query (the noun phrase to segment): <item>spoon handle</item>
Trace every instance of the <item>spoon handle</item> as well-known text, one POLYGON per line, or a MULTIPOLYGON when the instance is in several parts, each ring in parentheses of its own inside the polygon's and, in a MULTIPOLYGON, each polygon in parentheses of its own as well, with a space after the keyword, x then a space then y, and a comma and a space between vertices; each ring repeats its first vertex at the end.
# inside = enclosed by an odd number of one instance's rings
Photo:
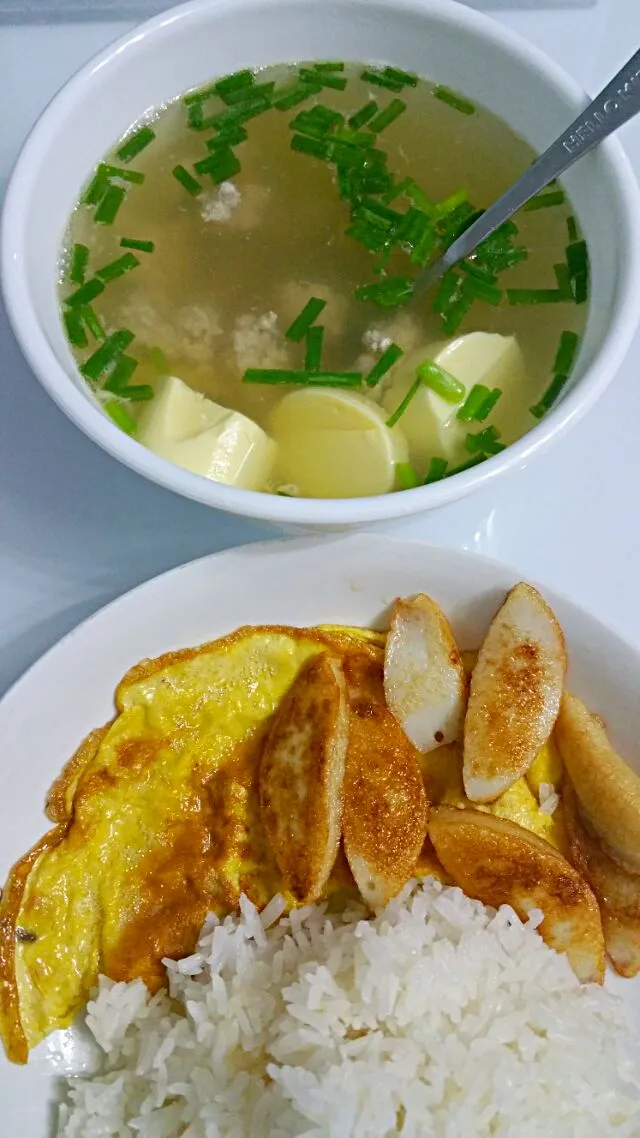
POLYGON ((430 285, 448 269, 472 253, 477 246, 532 198, 605 138, 640 111, 640 49, 572 123, 510 188, 487 209, 447 250, 443 256, 417 279, 415 289, 421 290, 430 285))

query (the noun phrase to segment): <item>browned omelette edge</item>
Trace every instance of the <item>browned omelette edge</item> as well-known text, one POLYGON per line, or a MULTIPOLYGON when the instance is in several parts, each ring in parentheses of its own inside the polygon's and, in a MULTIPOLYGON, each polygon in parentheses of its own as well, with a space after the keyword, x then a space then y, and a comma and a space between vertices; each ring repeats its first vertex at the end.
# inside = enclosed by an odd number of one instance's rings
POLYGON ((0 1019, 2 1023, 2 1032, 8 1059, 21 1065, 27 1062, 29 1049, 20 1018, 19 995, 15 966, 16 924, 28 879, 32 870, 42 854, 53 848, 62 841, 68 830, 68 823, 57 826, 44 835, 35 846, 16 863, 10 871, 0 905, 0 1019))
MULTIPOLYGON (((20 1015, 20 1001, 16 970, 16 926, 30 874, 41 856, 53 849, 65 838, 73 817, 73 797, 82 772, 95 756, 102 741, 114 719, 101 727, 94 729, 85 737, 52 784, 45 801, 45 816, 58 824, 47 832, 10 868, 0 902, 0 1036, 4 1041, 7 1057, 15 1063, 24 1064, 28 1061, 29 1050, 20 1015)), ((314 641, 328 648, 348 649, 357 646, 370 655, 380 654, 383 650, 377 642, 358 639, 357 635, 318 629, 280 625, 245 625, 224 636, 195 647, 170 651, 158 657, 144 659, 130 669, 118 683, 115 690, 115 703, 118 714, 123 710, 121 688, 140 682, 169 666, 187 661, 205 653, 224 649, 257 632, 314 641)))
MULTIPOLYGON (((303 639, 314 640, 328 648, 344 649, 357 647, 365 651, 382 652, 382 646, 374 641, 344 632, 326 630, 319 627, 313 627, 278 625, 243 625, 226 635, 204 643, 199 646, 169 651, 157 657, 144 659, 133 666, 122 678, 116 686, 115 701, 118 712, 122 711, 121 698, 121 688, 139 683, 165 668, 191 660, 197 656, 229 647, 246 637, 260 632, 270 635, 283 635, 298 640, 303 639)), ((372 630, 363 627, 361 631, 365 633, 372 630)))
POLYGON ((81 772, 93 759, 110 724, 89 732, 53 784, 47 795, 45 806, 46 816, 59 824, 50 830, 11 868, 0 902, 0 1024, 8 1058, 14 1062, 23 1064, 27 1062, 29 1050, 20 1015, 19 994, 16 972, 16 926, 29 877, 41 855, 55 848, 66 837, 72 817, 72 811, 68 805, 68 790, 71 785, 74 791, 81 772))

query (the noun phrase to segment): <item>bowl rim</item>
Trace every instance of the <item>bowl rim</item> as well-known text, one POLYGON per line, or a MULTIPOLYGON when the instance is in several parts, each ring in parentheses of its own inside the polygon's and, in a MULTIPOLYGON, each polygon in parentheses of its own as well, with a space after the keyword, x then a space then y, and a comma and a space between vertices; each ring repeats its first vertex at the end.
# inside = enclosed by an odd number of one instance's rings
MULTIPOLYGON (((510 469, 522 466, 580 420, 592 407, 615 376, 636 331, 639 315, 635 299, 640 289, 640 191, 630 163, 618 139, 610 136, 599 146, 616 181, 619 197, 619 222, 623 229, 623 245, 628 251, 619 271, 618 286, 621 299, 603 344, 581 380, 537 425, 498 455, 450 479, 405 491, 364 498, 325 499, 291 498, 236 488, 198 476, 158 456, 121 431, 71 380, 50 346, 31 300, 22 247, 28 213, 25 206, 32 183, 39 175, 41 150, 82 97, 82 92, 120 53, 170 25, 214 11, 244 7, 244 0, 189 0, 138 25, 108 45, 75 73, 51 99, 31 130, 16 161, 6 193, 0 231, 0 277, 9 320, 28 365, 53 400, 80 429, 109 454, 156 484, 197 502, 242 516, 281 525, 324 526, 350 526, 411 516, 458 500, 510 469)), ((376 0, 379 7, 420 17, 433 15, 455 27, 464 28, 518 57, 579 111, 587 96, 578 83, 540 49, 499 22, 454 0, 376 0)), ((371 0, 337 0, 338 6, 349 9, 371 8, 371 0)), ((253 7, 278 10, 284 0, 250 0, 253 7)), ((325 0, 305 0, 306 5, 320 7, 325 0)))

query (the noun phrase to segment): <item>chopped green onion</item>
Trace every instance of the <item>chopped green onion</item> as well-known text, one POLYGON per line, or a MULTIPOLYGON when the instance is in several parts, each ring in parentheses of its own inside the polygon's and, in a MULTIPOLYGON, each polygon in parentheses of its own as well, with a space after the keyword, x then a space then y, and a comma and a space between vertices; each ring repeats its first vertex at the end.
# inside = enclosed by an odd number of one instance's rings
POLYGON ((125 397, 133 402, 150 401, 154 396, 154 388, 147 384, 133 385, 123 388, 120 393, 122 397, 125 397))
POLYGON ((373 388, 387 373, 403 355, 403 350, 396 344, 392 342, 384 352, 365 378, 366 385, 373 388))
POLYGON ((233 146, 238 145, 248 139, 248 133, 246 129, 236 123, 232 123, 227 126, 219 129, 217 134, 212 138, 208 139, 205 144, 209 150, 215 150, 222 146, 233 146))
POLYGON ((327 61, 325 62, 318 62, 313 64, 313 69, 320 72, 343 72, 345 69, 345 64, 341 61, 327 61))
POLYGON ((126 169, 116 166, 105 164, 104 167, 105 176, 110 180, 117 178, 131 183, 141 185, 145 180, 145 176, 142 172, 126 169))
MULTIPOLYGON (((204 89, 203 93, 201 97, 208 97, 209 93, 214 93, 222 97, 232 92, 253 87, 255 83, 255 77, 253 72, 249 69, 243 69, 222 78, 215 83, 213 88, 204 89)), ((193 100, 194 96, 187 96, 193 100)))
POLYGON ((340 113, 318 105, 308 110, 301 111, 288 123, 291 129, 301 134, 316 138, 323 138, 335 128, 344 124, 344 117, 340 113))
POLYGON ((466 189, 462 188, 453 193, 445 199, 435 205, 435 215, 439 218, 446 218, 457 211, 461 206, 465 206, 465 213, 469 214, 474 211, 468 202, 468 193, 466 189))
POLYGON ((467 422, 478 420, 479 415, 490 395, 489 388, 481 384, 474 384, 467 396, 464 403, 459 409, 456 416, 458 420, 467 422))
POLYGON ((468 451, 473 454, 479 454, 494 455, 506 448, 498 441, 500 433, 494 426, 488 426, 479 432, 466 434, 465 444, 468 451))
POLYGON ((425 485, 442 480, 446 474, 448 463, 443 457, 433 457, 430 462, 425 481, 425 485))
POLYGON ((573 297, 576 304, 584 303, 587 299, 588 295, 588 273, 583 273, 576 276, 573 280, 573 297))
POLYGON ((509 305, 532 305, 554 303, 559 303, 567 300, 567 296, 559 289, 507 289, 506 294, 509 305))
POLYGON ((566 257, 567 263, 571 276, 573 277, 587 271, 588 264, 587 246, 585 240, 579 240, 568 245, 566 249, 566 257))
POLYGON ((259 97, 263 97, 271 102, 275 86, 275 81, 252 85, 251 87, 241 88, 227 93, 221 96, 225 104, 229 106, 234 106, 251 101, 257 100, 259 97))
POLYGON ((403 100, 395 98, 391 101, 388 106, 369 122, 368 129, 374 133, 380 133, 395 121, 406 109, 407 105, 403 100))
POLYGON ((105 265, 96 271, 96 276, 105 283, 112 281, 132 270, 140 264, 140 260, 133 253, 129 252, 124 254, 119 258, 105 265))
POLYGON ((362 380, 362 374, 358 372, 340 372, 326 371, 310 372, 303 370, 298 371, 291 369, 248 369, 243 376, 243 382, 261 384, 287 385, 341 387, 360 387, 362 380))
POLYGON ((197 131, 202 131, 206 129, 210 119, 205 122, 204 107, 201 101, 188 106, 187 113, 187 124, 190 129, 197 131))
POLYGON ((142 240, 131 238, 122 238, 120 241, 120 246, 129 249, 133 249, 144 252, 151 253, 155 250, 155 245, 153 241, 149 240, 142 240))
POLYGON ((442 85, 436 85, 433 91, 434 96, 441 101, 463 114, 467 115, 471 115, 475 113, 476 109, 475 105, 470 101, 447 87, 442 85))
POLYGON ((573 296, 576 303, 582 303, 587 299, 588 291, 588 279, 589 267, 587 246, 585 240, 578 240, 569 244, 566 249, 566 258, 572 285, 573 296))
POLYGON ((415 87, 418 85, 418 78, 414 73, 410 73, 404 70, 387 65, 384 69, 384 75, 388 78, 397 82, 401 83, 406 86, 415 87))
POLYGON ((425 360, 418 368, 417 373, 422 382, 447 402, 454 403, 460 402, 465 396, 465 387, 458 379, 446 371, 432 360, 425 360))
POLYGON ((413 297, 413 279, 408 276, 386 277, 383 281, 357 287, 354 292, 355 298, 359 300, 368 300, 383 308, 394 308, 406 303, 413 297))
POLYGON ((569 240, 570 243, 575 243, 578 239, 578 229, 575 217, 572 215, 567 218, 567 228, 569 240))
POLYGON ((533 212, 547 208, 563 204, 565 200, 564 192, 560 189, 548 192, 539 194, 528 201, 523 208, 523 212, 533 212))
POLYGON ((306 335, 306 343, 305 370, 309 372, 315 372, 319 371, 321 363, 324 334, 324 327, 319 325, 314 325, 308 328, 306 335))
POLYGON ((134 333, 127 329, 122 329, 111 334, 81 367, 80 371, 87 380, 94 382, 100 379, 134 339, 134 333))
POLYGON ((444 314, 458 298, 461 287, 461 278, 457 275, 455 271, 450 269, 446 271, 442 278, 436 295, 433 304, 433 308, 436 313, 444 314))
POLYGON ((422 385, 422 381, 419 375, 413 383, 396 409, 386 421, 387 427, 391 428, 396 425, 399 420, 406 411, 415 396, 422 385))
POLYGON ((391 251, 391 242, 389 233, 384 230, 374 226, 370 223, 363 220, 356 219, 345 231, 346 235, 351 237, 359 242, 372 252, 381 252, 384 250, 391 251))
POLYGON ((177 165, 172 169, 172 174, 177 181, 193 196, 199 195, 203 189, 202 185, 193 177, 185 167, 181 165, 177 165))
POLYGON ((121 394, 128 384, 131 377, 138 366, 138 360, 130 355, 122 354, 118 360, 108 379, 103 386, 103 389, 116 394, 121 394))
POLYGON ((375 69, 367 69, 362 72, 360 77, 363 81, 397 92, 401 92, 406 84, 404 80, 399 79, 386 73, 390 68, 383 71, 379 71, 375 69))
POLYGON ((99 164, 95 174, 81 198, 81 203, 88 205, 95 205, 100 201, 109 185, 109 180, 106 174, 106 170, 103 164, 99 164))
POLYGON ((311 297, 302 310, 290 326, 285 333, 286 338, 298 343, 302 340, 311 326, 326 306, 327 301, 316 297, 311 297))
POLYGON ((67 277, 70 282, 81 286, 84 282, 89 259, 89 248, 83 244, 77 243, 73 245, 70 256, 67 277))
POLYGON ((573 331, 566 330, 561 333, 559 345, 553 366, 553 373, 569 374, 573 365, 579 341, 578 335, 573 331))
POLYGON ((103 282, 94 277, 92 278, 77 290, 65 298, 64 303, 70 307, 79 307, 90 304, 94 299, 104 291, 104 286, 103 282))
POLYGON ((420 480, 412 462, 395 463, 395 469, 396 479, 401 490, 409 490, 420 486, 420 480))
POLYGON ((372 119, 378 112, 378 105, 374 100, 370 100, 348 119, 348 125, 354 130, 358 130, 372 119))
POLYGON ((473 303, 473 297, 467 293, 462 291, 456 302, 451 306, 447 312, 441 314, 442 327, 445 333, 449 336, 454 334, 459 328, 473 303))
POLYGON ((106 224, 113 224, 117 214, 124 200, 127 191, 122 187, 114 185, 110 185, 105 192, 95 210, 94 218, 97 223, 106 224))
POLYGON ((472 468, 486 460, 486 454, 478 454, 448 471, 447 476, 448 478, 472 468))
POLYGON ((204 102, 217 95, 217 84, 213 83, 205 87, 199 88, 183 96, 182 101, 184 105, 188 107, 204 102))
POLYGON ((88 330, 95 340, 102 341, 106 339, 106 332, 91 305, 83 305, 80 310, 85 324, 88 330))
POLYGON ((496 286, 489 283, 475 275, 468 275, 462 285, 462 293, 475 299, 480 299, 493 306, 498 306, 502 302, 503 294, 503 290, 496 286))
POLYGON ((133 134, 120 146, 116 152, 117 157, 124 163, 128 163, 150 144, 156 138, 155 133, 150 127, 146 126, 139 129, 133 134))
POLYGON ((166 357, 163 351, 158 347, 152 347, 149 351, 149 356, 158 374, 163 375, 168 374, 168 365, 166 357))
POLYGON ((472 260, 464 260, 458 264, 458 268, 468 274, 487 284, 495 284, 497 280, 497 275, 488 271, 487 269, 472 260))
POLYGON ((403 194, 408 194, 409 188, 413 185, 413 181, 410 177, 406 177, 392 187, 384 196, 385 203, 389 204, 403 194))
POLYGON ((298 83, 294 87, 283 90, 274 100, 273 105, 277 110, 285 111, 293 108, 312 96, 318 94, 321 89, 320 82, 314 83, 298 83))
POLYGON ((489 393, 474 417, 476 421, 484 422, 502 395, 502 390, 499 388, 494 388, 489 393))
POLYGON ((408 209, 404 215, 400 215, 400 221, 395 233, 395 240, 400 244, 406 244, 412 247, 421 241, 425 232, 431 229, 431 222, 429 218, 423 211, 412 206, 408 209))
POLYGON ((336 142, 343 143, 348 146, 356 147, 360 149, 367 149, 372 147, 375 141, 373 135, 368 132, 361 132, 338 129, 332 136, 336 142))
POLYGON ((71 345, 77 348, 85 348, 88 343, 88 339, 82 315, 82 309, 72 308, 64 312, 63 317, 67 337, 71 345))
POLYGON ((301 68, 299 71, 299 76, 302 81, 319 83, 322 87, 326 87, 342 91, 347 87, 347 79, 341 76, 316 70, 312 70, 301 68))
POLYGON ((353 216, 359 218, 372 222, 381 226, 388 230, 392 229, 403 220, 403 215, 397 211, 393 210, 387 205, 372 198, 364 197, 359 202, 353 211, 353 216))
POLYGON ((208 174, 214 184, 218 185, 224 181, 228 180, 240 172, 241 165, 235 153, 228 147, 223 146, 203 159, 196 162, 194 168, 198 174, 208 174))
POLYGON ((295 151, 307 154, 324 160, 328 160, 331 154, 331 144, 324 140, 311 138, 303 135, 294 135, 291 140, 291 149, 295 151))
POLYGON ((432 228, 429 226, 424 229, 422 234, 415 242, 410 255, 410 260, 412 264, 416 264, 424 267, 431 257, 436 247, 436 236, 432 228))
POLYGON ((104 404, 104 410, 118 427, 126 433, 130 435, 134 435, 136 430, 136 422, 118 400, 110 400, 104 404))
POLYGON ((457 419, 464 422, 480 421, 484 422, 502 395, 502 390, 496 387, 490 391, 484 384, 474 384, 464 403, 457 413, 457 419))
POLYGON ((412 179, 408 179, 409 183, 406 189, 407 194, 414 206, 420 209, 428 215, 431 215, 434 211, 434 204, 417 183, 412 179))
POLYGON ((227 130, 232 124, 240 125, 265 112, 272 107, 272 96, 259 95, 236 106, 230 107, 220 114, 216 114, 204 121, 204 127, 213 127, 219 130, 227 130))
POLYGON ((530 412, 534 417, 538 419, 542 418, 555 402, 565 386, 569 377, 565 374, 556 374, 538 403, 530 408, 530 412))
POLYGON ((573 300, 573 295, 571 279, 568 266, 564 263, 558 263, 553 266, 558 288, 564 295, 566 299, 573 300))

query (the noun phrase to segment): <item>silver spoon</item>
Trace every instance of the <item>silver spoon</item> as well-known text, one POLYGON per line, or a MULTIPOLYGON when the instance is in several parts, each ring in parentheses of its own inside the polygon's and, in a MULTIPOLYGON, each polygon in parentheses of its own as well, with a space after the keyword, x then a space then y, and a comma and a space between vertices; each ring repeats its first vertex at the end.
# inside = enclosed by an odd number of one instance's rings
POLYGON ((640 111, 640 51, 637 51, 603 90, 517 181, 453 242, 443 255, 420 275, 414 283, 414 293, 428 289, 449 269, 470 255, 479 244, 550 183, 562 174, 578 160, 640 111))

